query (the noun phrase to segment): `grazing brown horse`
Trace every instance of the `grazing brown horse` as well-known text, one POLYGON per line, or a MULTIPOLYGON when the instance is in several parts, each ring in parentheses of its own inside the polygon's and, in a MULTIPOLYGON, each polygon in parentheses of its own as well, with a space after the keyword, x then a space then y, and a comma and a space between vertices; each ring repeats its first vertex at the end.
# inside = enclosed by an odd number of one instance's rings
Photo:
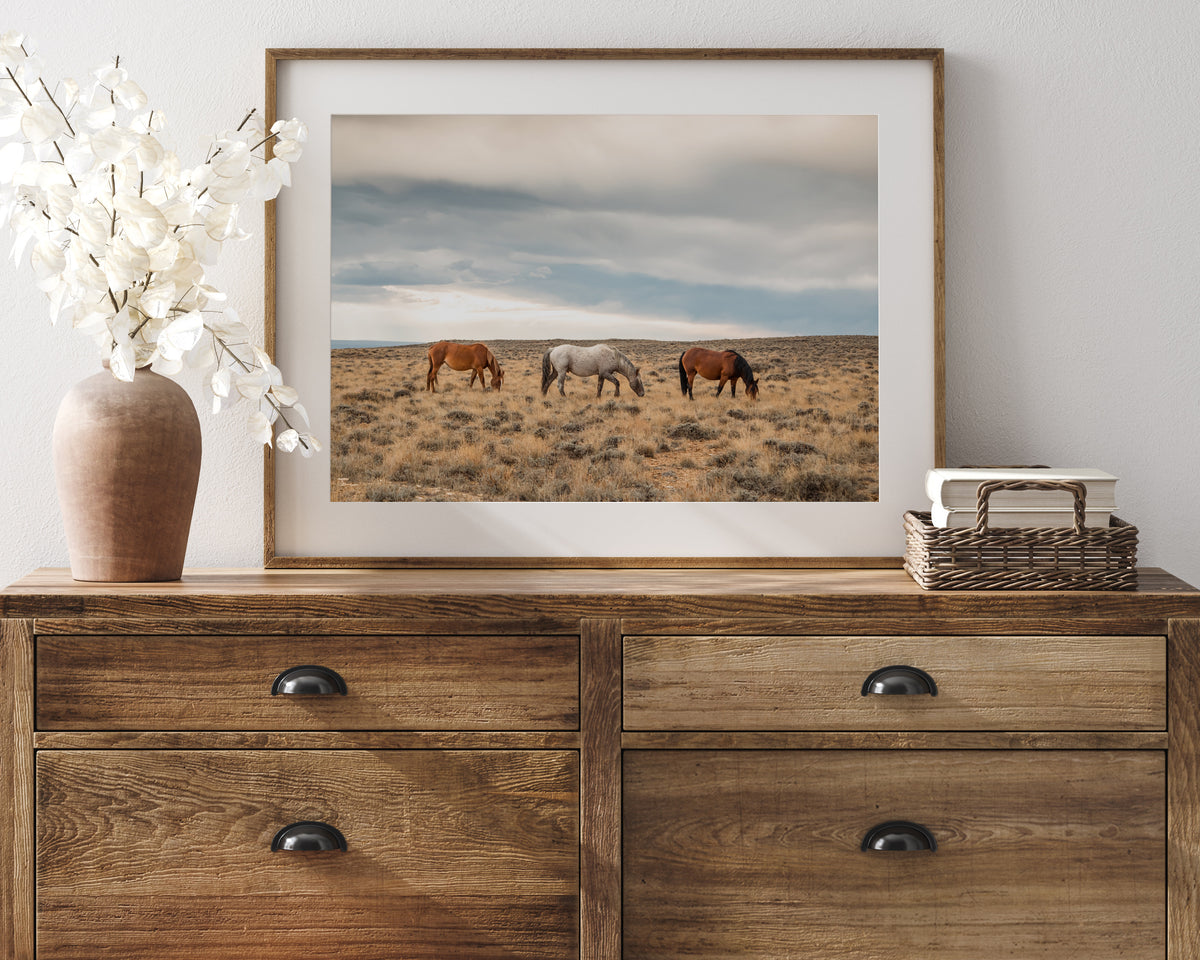
POLYGON ((472 370, 472 375, 467 389, 471 389, 477 377, 484 389, 484 369, 491 372, 491 389, 500 390, 504 374, 503 370, 488 347, 478 342, 469 346, 446 341, 441 341, 432 345, 428 350, 429 368, 427 375, 427 389, 436 392, 438 370, 444 364, 457 371, 472 370))
POLYGON ((716 351, 694 346, 683 353, 678 364, 682 393, 693 400, 693 384, 697 374, 708 380, 719 380, 717 396, 721 394, 726 382, 730 383, 732 396, 736 396, 736 383, 739 378, 744 381, 746 395, 752 400, 757 400, 759 388, 750 366, 742 356, 732 350, 716 351))

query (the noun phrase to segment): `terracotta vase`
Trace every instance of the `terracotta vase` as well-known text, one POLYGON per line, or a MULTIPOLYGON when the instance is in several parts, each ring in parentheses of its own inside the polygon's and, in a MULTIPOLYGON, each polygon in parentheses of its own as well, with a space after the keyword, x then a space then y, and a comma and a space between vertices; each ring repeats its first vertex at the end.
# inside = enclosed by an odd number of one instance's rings
POLYGON ((148 369, 138 369, 132 382, 118 381, 106 370, 80 382, 67 393, 59 408, 53 432, 53 449, 57 488, 68 544, 72 576, 75 580, 117 582, 177 580, 181 577, 198 481, 201 456, 201 432, 194 406, 186 391, 175 382, 148 369))

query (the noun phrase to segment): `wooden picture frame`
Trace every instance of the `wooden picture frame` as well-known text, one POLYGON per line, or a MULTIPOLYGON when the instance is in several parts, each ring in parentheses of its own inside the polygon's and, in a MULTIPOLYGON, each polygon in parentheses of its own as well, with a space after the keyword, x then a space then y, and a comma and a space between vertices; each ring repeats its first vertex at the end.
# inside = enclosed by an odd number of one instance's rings
POLYGON ((343 503, 330 500, 329 443, 317 462, 279 456, 267 447, 264 474, 264 567, 898 567, 903 546, 902 513, 922 503, 924 469, 944 465, 944 220, 943 53, 941 49, 272 49, 266 51, 266 122, 295 115, 309 123, 312 134, 292 188, 267 205, 265 228, 265 346, 305 397, 317 436, 329 439, 330 414, 316 402, 329 387, 329 309, 330 126, 334 116, 500 114, 876 115, 878 119, 878 499, 851 503, 343 503), (568 543, 528 531, 565 518, 592 532, 568 543), (633 531, 627 544, 608 533, 622 528, 633 531), (701 530, 677 540, 674 530, 701 530))

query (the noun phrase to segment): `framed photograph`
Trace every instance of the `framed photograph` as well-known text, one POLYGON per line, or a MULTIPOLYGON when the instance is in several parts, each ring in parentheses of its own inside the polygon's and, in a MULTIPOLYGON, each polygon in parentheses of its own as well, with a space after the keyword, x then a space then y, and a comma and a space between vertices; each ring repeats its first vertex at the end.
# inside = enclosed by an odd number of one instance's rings
POLYGON ((297 116, 309 124, 309 141, 291 187, 267 209, 267 346, 302 395, 323 451, 312 459, 267 454, 264 527, 266 566, 898 566, 903 547, 902 513, 923 503, 925 469, 943 464, 943 239, 942 50, 267 50, 267 120, 297 116))

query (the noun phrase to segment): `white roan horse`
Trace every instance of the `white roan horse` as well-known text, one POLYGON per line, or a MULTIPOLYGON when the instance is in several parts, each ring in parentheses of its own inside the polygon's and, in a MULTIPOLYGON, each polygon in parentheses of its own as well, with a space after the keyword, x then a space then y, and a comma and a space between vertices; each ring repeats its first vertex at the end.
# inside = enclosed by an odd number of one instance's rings
POLYGON ((613 384, 619 398, 620 386, 615 374, 619 373, 625 377, 638 397, 645 396, 639 370, 623 353, 608 345, 602 344, 586 347, 569 344, 562 344, 549 350, 542 357, 542 393, 544 397, 557 377, 559 394, 565 396, 564 385, 568 372, 580 376, 597 376, 597 398, 601 395, 605 380, 613 384))

